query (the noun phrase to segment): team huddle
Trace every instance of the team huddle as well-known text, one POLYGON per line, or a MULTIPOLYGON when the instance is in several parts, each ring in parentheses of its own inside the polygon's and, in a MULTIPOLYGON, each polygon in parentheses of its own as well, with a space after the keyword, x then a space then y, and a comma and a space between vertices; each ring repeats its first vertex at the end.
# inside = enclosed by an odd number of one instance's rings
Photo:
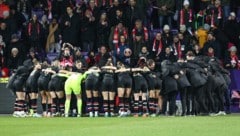
POLYGON ((114 63, 113 58, 109 57, 105 65, 100 67, 96 65, 86 70, 83 69, 81 61, 76 61, 73 66, 62 66, 58 60, 54 60, 51 64, 45 62, 41 63, 34 60, 28 60, 24 61, 23 65, 18 67, 10 79, 7 88, 11 89, 16 97, 13 116, 16 117, 24 117, 28 116, 37 117, 53 117, 58 116, 69 117, 72 94, 76 96, 77 117, 83 116, 83 107, 85 107, 86 114, 90 117, 98 117, 99 113, 103 113, 105 117, 111 117, 116 116, 123 117, 132 115, 136 117, 141 116, 145 117, 149 116, 154 117, 158 115, 164 115, 175 116, 177 108, 176 103, 177 95, 180 94, 181 106, 182 109, 181 116, 192 115, 224 115, 230 112, 230 108, 228 89, 230 82, 229 72, 222 67, 219 61, 215 58, 204 56, 194 56, 193 52, 189 51, 186 56, 186 60, 180 60, 177 62, 172 62, 168 60, 164 60, 158 65, 153 60, 142 57, 140 58, 136 67, 132 68, 127 66, 120 62, 114 63), (42 106, 43 111, 42 115, 37 113, 37 106, 42 106), (38 97, 41 97, 41 105, 36 104, 38 97), (83 106, 83 99, 87 105, 83 106), (87 95, 83 97, 83 92, 87 95))

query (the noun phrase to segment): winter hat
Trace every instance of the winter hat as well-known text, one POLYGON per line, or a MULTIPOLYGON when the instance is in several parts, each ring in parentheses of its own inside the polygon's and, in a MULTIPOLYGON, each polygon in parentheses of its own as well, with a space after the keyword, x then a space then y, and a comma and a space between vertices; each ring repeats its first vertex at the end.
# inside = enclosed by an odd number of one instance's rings
POLYGON ((233 47, 229 48, 229 51, 236 52, 237 50, 236 46, 231 46, 233 47))
POLYGON ((180 25, 180 31, 184 31, 185 33, 186 29, 186 25, 180 25))
POLYGON ((231 12, 230 15, 231 16, 236 17, 236 16, 235 12, 231 12))
POLYGON ((208 24, 204 24, 203 28, 208 31, 210 30, 210 25, 208 24))
POLYGON ((190 5, 189 0, 184 0, 183 5, 185 6, 186 5, 190 5))
POLYGON ((169 25, 164 25, 163 30, 165 31, 166 30, 170 30, 170 29, 169 25))

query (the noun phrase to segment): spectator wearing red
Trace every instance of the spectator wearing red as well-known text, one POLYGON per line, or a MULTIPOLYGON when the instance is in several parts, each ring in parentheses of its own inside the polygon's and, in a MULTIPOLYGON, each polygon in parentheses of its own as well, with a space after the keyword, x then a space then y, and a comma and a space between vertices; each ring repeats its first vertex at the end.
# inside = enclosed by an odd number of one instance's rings
POLYGON ((123 35, 125 38, 125 40, 129 40, 127 28, 125 27, 124 26, 122 21, 120 21, 111 31, 110 37, 109 38, 109 42, 110 50, 115 50, 116 46, 118 47, 118 45, 120 42, 120 35, 123 35))
POLYGON ((73 60, 73 56, 71 52, 73 50, 73 46, 72 45, 68 43, 64 43, 63 46, 63 50, 59 60, 60 60, 60 62, 61 66, 66 67, 72 67, 74 63, 73 60))
POLYGON ((179 39, 178 35, 175 35, 173 38, 173 44, 171 46, 171 50, 174 56, 176 56, 178 60, 184 59, 186 52, 185 45, 183 45, 179 39))
POLYGON ((29 38, 30 48, 34 48, 35 50, 39 52, 42 51, 41 41, 42 27, 41 23, 39 22, 36 14, 33 14, 32 18, 28 24, 27 27, 27 35, 29 38))
POLYGON ((159 62, 160 58, 160 54, 164 52, 164 51, 167 46, 163 40, 162 38, 162 34, 159 32, 158 31, 154 39, 153 40, 152 44, 150 45, 152 45, 151 52, 152 58, 156 61, 154 62, 159 62))
POLYGON ((237 48, 236 46, 232 46, 227 50, 229 51, 229 55, 225 58, 225 67, 228 69, 240 69, 240 62, 239 57, 237 53, 237 48))
POLYGON ((141 50, 142 46, 148 46, 149 38, 148 30, 144 25, 143 27, 142 20, 136 20, 135 25, 135 26, 132 31, 132 40, 133 46, 132 44, 133 48, 132 46, 133 53, 135 58, 138 58, 138 55, 141 50))
POLYGON ((179 17, 179 25, 182 26, 180 25, 185 25, 187 29, 188 28, 190 27, 193 28, 194 14, 194 13, 193 9, 190 8, 190 4, 189 0, 184 0, 183 4, 183 8, 180 10, 179 17))

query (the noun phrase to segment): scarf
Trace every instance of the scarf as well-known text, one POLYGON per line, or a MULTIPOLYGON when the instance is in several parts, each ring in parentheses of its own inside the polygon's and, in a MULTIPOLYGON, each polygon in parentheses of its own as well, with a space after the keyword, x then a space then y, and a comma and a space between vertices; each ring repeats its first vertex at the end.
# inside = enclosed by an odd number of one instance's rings
MULTIPOLYGON (((116 48, 118 55, 120 51, 119 46, 119 29, 116 27, 114 30, 113 40, 113 44, 115 44, 115 48, 116 48)), ((125 38, 126 40, 128 36, 127 33, 127 32, 125 28, 123 28, 123 34, 125 38)))
POLYGON ((152 52, 153 50, 155 52, 157 50, 157 51, 156 57, 157 56, 161 53, 163 47, 162 40, 160 40, 158 45, 158 49, 157 49, 156 48, 156 41, 157 41, 155 37, 153 44, 152 52))
POLYGON ((182 57, 181 45, 179 41, 176 48, 176 44, 174 44, 174 55, 178 57, 178 59, 181 59, 182 57))
MULTIPOLYGON (((148 41, 148 31, 146 27, 143 27, 144 33, 144 40, 147 41, 148 41)), ((136 34, 137 28, 135 27, 132 31, 133 40, 136 41, 136 34)))
MULTIPOLYGON (((31 36, 32 32, 32 22, 30 22, 28 26, 28 35, 31 36)), ((40 32, 40 26, 38 22, 36 22, 37 26, 37 33, 39 36, 40 32)))
POLYGON ((52 0, 47 0, 48 8, 48 19, 50 19, 51 21, 52 17, 52 0))
POLYGON ((222 19, 222 9, 220 5, 218 8, 218 14, 217 18, 220 19, 222 19))
POLYGON ((49 50, 49 48, 51 44, 56 42, 55 39, 54 33, 56 33, 54 32, 58 29, 58 25, 57 23, 54 27, 51 23, 51 25, 49 25, 49 35, 48 35, 45 49, 47 53, 49 50))
MULTIPOLYGON (((184 17, 184 11, 186 10, 182 9, 180 12, 180 25, 184 25, 185 24, 184 17)), ((190 9, 187 11, 189 15, 188 22, 192 22, 193 14, 192 9, 190 9)))
POLYGON ((211 27, 214 27, 214 10, 212 10, 211 21, 211 27))

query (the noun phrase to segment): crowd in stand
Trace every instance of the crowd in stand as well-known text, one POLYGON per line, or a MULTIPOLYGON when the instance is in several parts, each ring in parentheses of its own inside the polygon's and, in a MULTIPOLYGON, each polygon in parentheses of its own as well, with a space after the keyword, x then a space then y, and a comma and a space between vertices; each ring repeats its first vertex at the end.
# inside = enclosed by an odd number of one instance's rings
MULTIPOLYGON (((162 65, 177 62, 179 63, 191 57, 198 56, 206 63, 206 59, 200 57, 204 56, 215 59, 220 68, 214 70, 224 74, 228 73, 222 69, 240 69, 240 63, 238 56, 240 48, 240 2, 233 0, 36 0, 16 0, 8 1, 0 0, 0 63, 3 77, 13 73, 29 59, 37 65, 36 61, 42 64, 50 63, 58 60, 60 65, 65 68, 74 67, 79 62, 82 64, 81 69, 88 71, 92 66, 103 67, 107 66, 107 70, 114 71, 109 65, 109 58, 112 62, 111 67, 120 63, 125 66, 131 68, 139 67, 139 64, 154 61, 157 71, 164 72, 162 65), (56 54, 54 60, 48 57, 49 54, 56 54)), ((206 111, 206 105, 200 103, 201 110, 206 111)), ((167 98, 171 101, 175 94, 170 94, 167 98)), ((180 68, 188 68, 192 66, 185 65, 180 68)), ((173 105, 170 111, 173 112, 173 105)), ((223 111, 219 109, 213 111, 223 111)))

